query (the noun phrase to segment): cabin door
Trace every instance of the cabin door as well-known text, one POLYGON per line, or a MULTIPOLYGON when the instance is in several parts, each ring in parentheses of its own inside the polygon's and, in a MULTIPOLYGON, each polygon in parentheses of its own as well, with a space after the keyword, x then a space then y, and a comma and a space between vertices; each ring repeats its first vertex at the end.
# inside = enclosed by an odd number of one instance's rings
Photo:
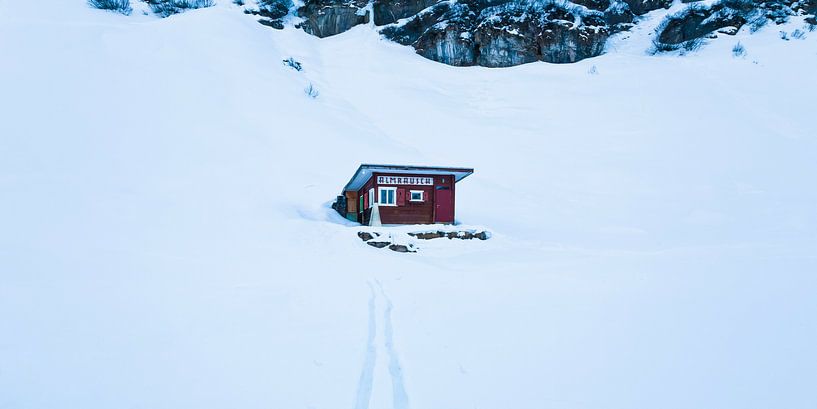
POLYGON ((448 186, 436 186, 434 193, 434 204, 435 208, 434 215, 435 223, 454 223, 454 209, 452 192, 448 186))

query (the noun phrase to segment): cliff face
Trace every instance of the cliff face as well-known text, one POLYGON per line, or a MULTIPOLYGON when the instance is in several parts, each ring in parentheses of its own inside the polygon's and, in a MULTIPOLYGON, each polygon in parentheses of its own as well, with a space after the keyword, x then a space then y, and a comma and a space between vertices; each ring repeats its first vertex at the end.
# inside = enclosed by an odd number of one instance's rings
POLYGON ((670 48, 683 45, 700 39, 715 31, 725 34, 733 34, 747 24, 750 30, 754 31, 771 22, 778 24, 786 23, 791 16, 812 14, 808 22, 814 19, 813 15, 817 10, 817 1, 813 0, 800 1, 786 0, 723 0, 712 5, 692 4, 678 13, 668 16, 658 29, 656 46, 670 48))
MULTIPOLYGON (((450 65, 469 66, 504 67, 539 61, 554 63, 570 63, 602 54, 609 35, 629 28, 637 22, 637 17, 653 10, 670 7, 672 0, 576 0, 570 1, 540 0, 375 0, 307 0, 297 13, 306 20, 300 26, 309 33, 322 37, 338 34, 358 24, 368 23, 371 17, 384 36, 399 43, 413 47, 421 56, 450 65)), ((788 16, 814 12, 816 0, 796 1, 788 0, 722 0, 707 7, 693 2, 680 13, 667 17, 658 30, 656 44, 659 51, 672 50, 671 46, 700 38, 727 27, 739 28, 747 23, 758 24, 765 21, 784 22, 788 16)))
POLYGON ((612 29, 607 23, 602 12, 580 7, 568 7, 551 3, 542 7, 509 3, 479 9, 480 4, 476 2, 468 3, 463 2, 452 7, 438 6, 447 10, 441 13, 433 9, 428 12, 439 16, 416 16, 405 25, 386 28, 383 32, 389 38, 414 47, 419 54, 431 59, 453 65, 479 65, 489 67, 504 67, 536 61, 559 63, 573 62, 600 54, 612 29))
POLYGON ((299 25, 307 32, 322 38, 338 34, 348 30, 356 25, 368 23, 370 18, 370 13, 366 10, 367 0, 306 0, 303 7, 298 9, 298 14, 306 20, 299 25))
POLYGON ((660 7, 668 6, 667 0, 579 0, 575 2, 535 1, 465 0, 374 0, 370 8, 365 0, 308 0, 296 13, 306 20, 300 25, 305 31, 323 37, 340 33, 358 24, 368 23, 371 17, 386 37, 402 44, 414 47, 420 55, 439 62, 459 66, 480 65, 490 67, 503 67, 538 61, 557 63, 567 63, 602 54, 605 43, 610 34, 628 28, 636 15, 660 7))

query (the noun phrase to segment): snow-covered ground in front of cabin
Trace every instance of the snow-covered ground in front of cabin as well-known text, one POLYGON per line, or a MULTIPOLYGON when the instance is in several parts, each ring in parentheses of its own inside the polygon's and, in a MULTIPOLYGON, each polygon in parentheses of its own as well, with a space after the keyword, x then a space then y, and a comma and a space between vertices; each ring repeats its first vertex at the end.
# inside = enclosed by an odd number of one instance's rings
POLYGON ((612 42, 606 55, 569 65, 531 64, 506 69, 456 68, 425 60, 408 48, 382 40, 366 25, 323 41, 293 29, 270 31, 229 3, 160 20, 137 13, 129 17, 88 9, 82 1, 0 1, 0 407, 17 408, 541 408, 814 408, 817 359, 817 139, 813 112, 817 87, 817 31, 802 40, 781 41, 777 31, 801 28, 803 19, 715 40, 687 57, 646 55, 651 28, 664 11, 612 42), (360 162, 474 166, 477 172, 457 186, 457 217, 462 224, 485 226, 495 234, 489 241, 436 241, 432 250, 409 255, 370 248, 327 206, 360 162), (300 74, 280 63, 290 55, 304 64, 300 74), (734 58, 730 50, 739 40, 747 49, 745 58, 734 58), (321 92, 315 100, 303 93, 310 82, 321 92))

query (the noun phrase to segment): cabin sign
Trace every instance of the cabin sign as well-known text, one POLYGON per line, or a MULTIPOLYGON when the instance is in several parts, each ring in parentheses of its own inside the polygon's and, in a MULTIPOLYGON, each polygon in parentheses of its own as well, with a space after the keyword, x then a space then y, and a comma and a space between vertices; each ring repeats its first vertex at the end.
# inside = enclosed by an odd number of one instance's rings
POLYGON ((434 184, 433 178, 429 177, 416 177, 394 176, 377 176, 377 184, 400 185, 417 185, 430 186, 434 184))

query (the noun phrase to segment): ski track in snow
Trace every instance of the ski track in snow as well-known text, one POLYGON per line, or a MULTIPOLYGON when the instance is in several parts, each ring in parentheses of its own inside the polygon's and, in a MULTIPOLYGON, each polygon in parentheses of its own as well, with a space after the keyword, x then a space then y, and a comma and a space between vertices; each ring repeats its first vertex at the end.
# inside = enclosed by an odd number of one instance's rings
POLYGON ((377 284, 386 303, 386 307, 384 313, 384 325, 385 347, 389 358, 388 369, 392 379, 393 399, 393 409, 409 409, 409 399, 405 387, 403 377, 403 373, 393 339, 393 328, 391 316, 393 305, 390 299, 386 294, 381 283, 377 280, 377 284))
POLYGON ((357 389, 356 398, 355 409, 368 409, 370 403, 372 392, 374 377, 374 370, 376 362, 376 347, 375 343, 376 329, 376 312, 375 307, 376 293, 371 283, 368 283, 371 293, 368 304, 368 328, 366 353, 357 389))

